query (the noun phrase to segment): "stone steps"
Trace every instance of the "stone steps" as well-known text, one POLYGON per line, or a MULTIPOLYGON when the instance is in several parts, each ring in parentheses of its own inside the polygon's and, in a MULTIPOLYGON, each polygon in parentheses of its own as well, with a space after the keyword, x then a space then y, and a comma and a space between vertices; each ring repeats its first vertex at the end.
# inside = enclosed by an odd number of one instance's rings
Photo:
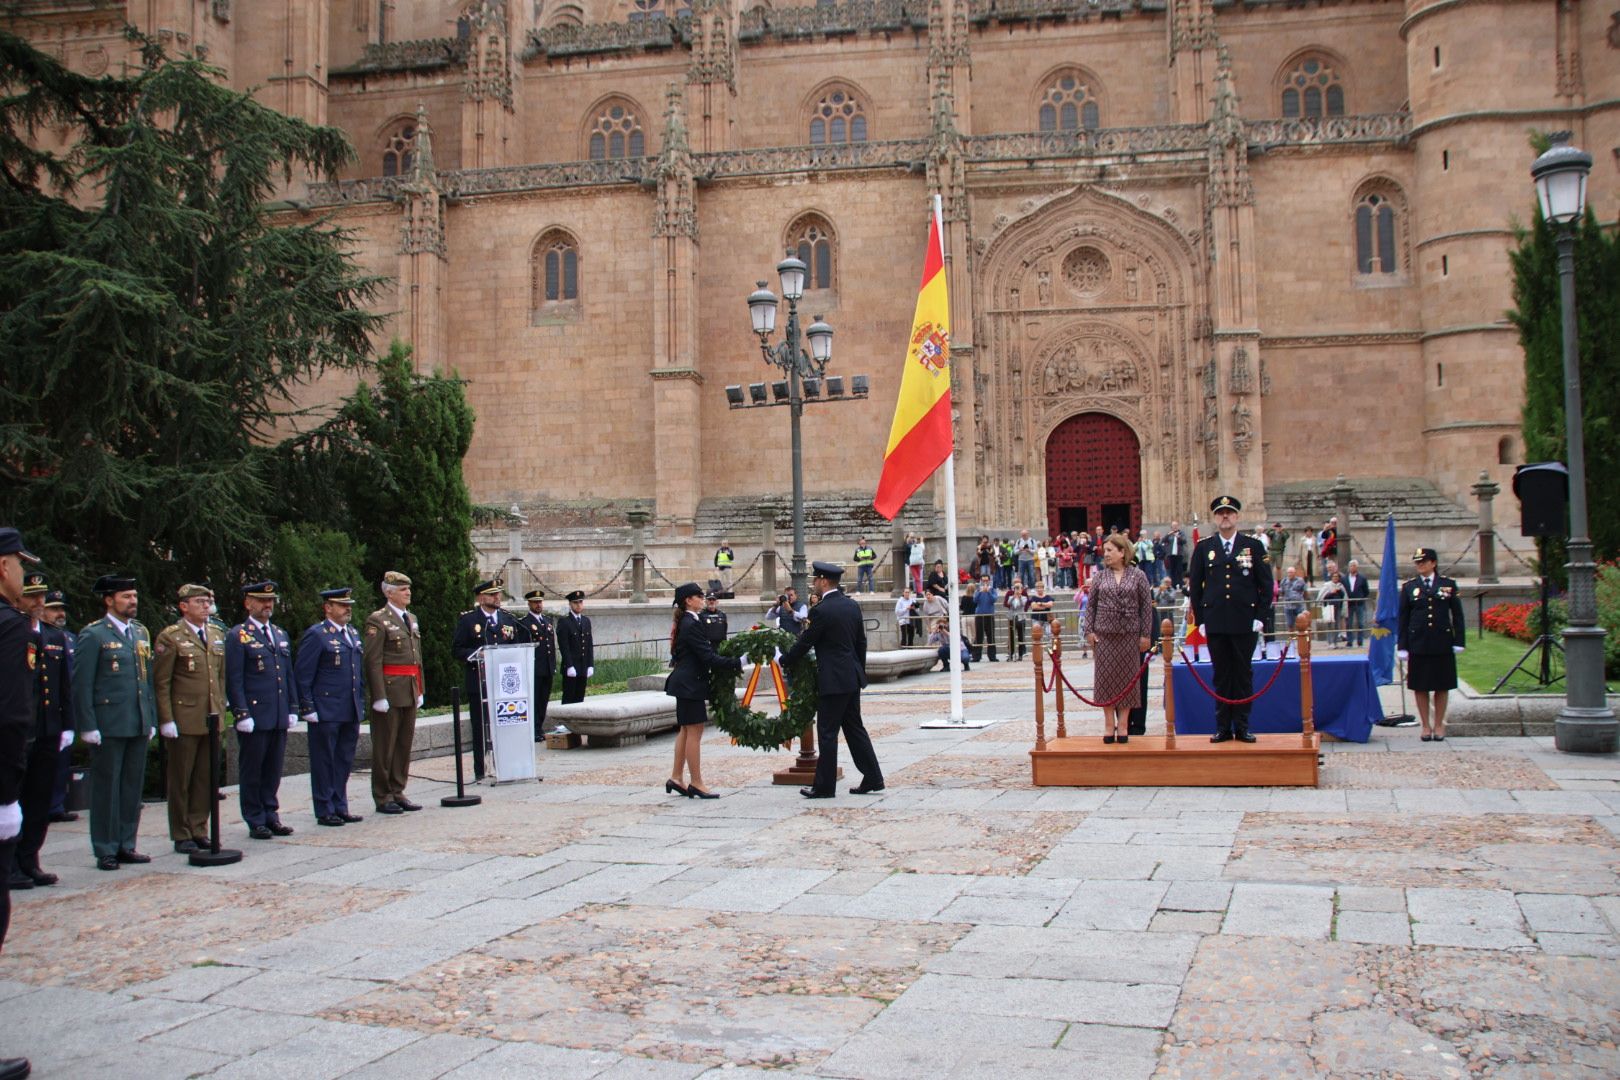
MULTIPOLYGON (((1477 525, 1477 510, 1453 502, 1427 481, 1419 479, 1368 478, 1347 480, 1353 492, 1348 502, 1351 529, 1359 533, 1370 527, 1382 528, 1387 514, 1394 513, 1398 529, 1474 529, 1477 525)), ((1282 522, 1289 529, 1318 528, 1338 511, 1330 481, 1310 481, 1272 485, 1265 488, 1265 500, 1270 520, 1282 522)))

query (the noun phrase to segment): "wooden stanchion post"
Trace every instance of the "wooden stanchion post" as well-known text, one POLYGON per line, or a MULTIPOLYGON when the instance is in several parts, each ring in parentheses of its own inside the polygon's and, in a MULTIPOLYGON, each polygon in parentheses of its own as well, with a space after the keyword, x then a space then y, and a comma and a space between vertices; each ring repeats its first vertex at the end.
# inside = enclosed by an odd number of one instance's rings
POLYGON ((1314 699, 1312 683, 1311 662, 1310 616, 1302 612, 1296 619, 1295 629, 1299 644, 1301 698, 1302 716, 1302 741, 1304 746, 1309 747, 1315 734, 1314 721, 1314 699))
POLYGON ((1173 621, 1167 618, 1162 621, 1160 641, 1163 654, 1163 677, 1166 736, 1165 748, 1174 750, 1176 746, 1176 736, 1174 694, 1172 682, 1172 660, 1175 643, 1173 621))
POLYGON ((1065 711, 1064 689, 1061 677, 1062 636, 1061 623, 1054 621, 1052 625, 1053 646, 1052 663, 1054 674, 1054 685, 1056 716, 1056 739, 1061 740, 1067 738, 1065 711))
POLYGON ((1031 629, 1034 652, 1033 662, 1035 685, 1035 721, 1036 729, 1035 750, 1042 751, 1046 749, 1044 718, 1044 681, 1042 657, 1042 640, 1043 636, 1042 623, 1034 622, 1031 629))

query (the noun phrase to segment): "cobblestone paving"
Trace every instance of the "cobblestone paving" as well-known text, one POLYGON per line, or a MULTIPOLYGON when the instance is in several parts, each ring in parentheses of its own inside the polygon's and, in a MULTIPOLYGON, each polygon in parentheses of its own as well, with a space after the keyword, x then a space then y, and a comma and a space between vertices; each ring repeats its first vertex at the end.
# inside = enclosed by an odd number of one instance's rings
MULTIPOLYGON (((53 827, 44 858, 63 883, 14 895, 13 927, 0 963, 0 1055, 28 1054, 38 1077, 412 1078, 804 1076, 861 1079, 1056 1077, 1615 1078, 1620 1064, 1620 761, 1559 755, 1547 739, 1462 739, 1423 745, 1414 729, 1376 729, 1368 745, 1326 744, 1321 789, 1034 789, 1028 778, 1034 728, 1029 663, 978 664, 966 677, 968 718, 998 721, 986 729, 921 729, 947 712, 944 673, 873 687, 867 707, 889 788, 879 796, 810 803, 770 779, 794 754, 743 751, 712 730, 704 742, 705 779, 725 797, 704 803, 664 795, 670 737, 623 749, 539 750, 543 783, 479 787, 483 805, 458 811, 437 806, 455 772, 448 758, 415 763, 412 793, 428 809, 398 818, 368 814, 367 778, 355 777, 350 799, 368 820, 336 830, 313 825, 305 777, 282 785, 283 817, 298 833, 274 842, 252 842, 227 801, 226 841, 246 853, 234 866, 196 870, 168 850, 161 807, 147 808, 141 843, 155 861, 109 874, 93 870, 83 821, 53 827)), ((1068 715, 1074 733, 1100 728, 1083 708, 1068 715)))

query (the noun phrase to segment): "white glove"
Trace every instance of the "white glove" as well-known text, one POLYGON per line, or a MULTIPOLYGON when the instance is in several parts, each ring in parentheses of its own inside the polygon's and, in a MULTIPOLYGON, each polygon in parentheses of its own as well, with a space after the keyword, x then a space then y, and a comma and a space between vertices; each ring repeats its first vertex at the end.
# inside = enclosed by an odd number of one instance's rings
POLYGON ((421 708, 424 702, 424 698, 422 695, 418 695, 415 704, 417 708, 421 708))
POLYGON ((61 733, 59 744, 59 751, 65 751, 73 742, 75 738, 75 732, 71 730, 66 730, 61 733))
POLYGON ((157 728, 148 728, 148 740, 150 741, 156 736, 157 732, 157 728))
POLYGON ((1397 650, 1397 655, 1400 660, 1404 662, 1408 659, 1409 655, 1407 650, 1397 650))
POLYGON ((385 713, 390 709, 386 699, 378 699, 372 703, 373 711, 385 713))
POLYGON ((234 726, 239 733, 246 734, 252 733, 255 728, 253 719, 250 717, 237 721, 234 726))
POLYGON ((594 667, 587 667, 587 677, 591 677, 594 676, 594 667))
POLYGON ((82 739, 86 744, 99 747, 102 743, 102 738, 98 730, 93 730, 83 734, 82 739))
POLYGON ((314 724, 318 722, 318 714, 314 712, 308 712, 303 717, 304 721, 309 724, 314 724))
POLYGON ((576 677, 576 668, 570 665, 566 670, 565 675, 570 678, 576 677))
POLYGON ((298 715, 291 713, 288 716, 289 727, 297 726, 298 721, 298 715))
POLYGON ((1452 650, 1454 654, 1460 654, 1464 652, 1465 646, 1453 646, 1452 650))
POLYGON ((19 802, 15 801, 0 806, 0 842, 12 840, 19 835, 22 822, 22 814, 19 802))
POLYGON ((1252 631, 1258 633, 1263 631, 1263 624, 1261 620, 1255 619, 1252 623, 1252 631))
POLYGON ((168 722, 161 725, 160 730, 163 737, 167 739, 173 739, 177 738, 179 733, 175 722, 168 722))

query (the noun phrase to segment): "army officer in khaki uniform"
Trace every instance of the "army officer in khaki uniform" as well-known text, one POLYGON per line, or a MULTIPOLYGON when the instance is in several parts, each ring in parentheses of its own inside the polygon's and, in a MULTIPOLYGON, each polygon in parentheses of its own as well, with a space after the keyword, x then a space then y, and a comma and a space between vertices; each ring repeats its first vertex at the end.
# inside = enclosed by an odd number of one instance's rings
POLYGON ((154 643, 153 677, 159 728, 167 749, 166 778, 170 835, 176 852, 189 853, 208 844, 210 813, 215 793, 211 787, 206 716, 223 716, 226 707, 224 687, 224 633, 207 619, 215 597, 206 585, 186 584, 177 591, 181 618, 160 631, 154 643))
POLYGON ((422 808, 404 796, 418 707, 423 703, 424 684, 421 636, 418 620, 407 611, 411 598, 411 579, 402 573, 390 570, 384 576, 381 588, 387 603, 365 619, 363 649, 368 695, 371 700, 372 786, 374 801, 380 813, 392 815, 422 808))

